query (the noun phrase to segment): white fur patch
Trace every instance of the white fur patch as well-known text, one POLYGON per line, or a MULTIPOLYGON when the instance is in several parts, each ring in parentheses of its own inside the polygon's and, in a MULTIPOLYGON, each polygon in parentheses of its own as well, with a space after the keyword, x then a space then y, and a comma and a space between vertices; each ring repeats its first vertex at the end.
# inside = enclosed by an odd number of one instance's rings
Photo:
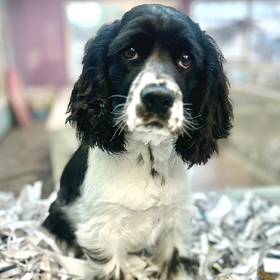
POLYGON ((169 128, 172 132, 179 128, 181 128, 183 125, 184 118, 183 105, 181 100, 176 100, 173 105, 171 109, 171 116, 169 120, 168 125, 169 128))
MULTIPOLYGON (((149 145, 150 149, 139 140, 137 135, 131 134, 128 138, 127 152, 120 155, 110 155, 97 148, 89 149, 88 168, 82 187, 81 196, 73 204, 64 209, 66 213, 77 229, 76 233, 79 244, 88 249, 97 249, 101 251, 104 257, 112 258, 107 264, 100 266, 96 265, 91 268, 93 276, 101 273, 100 269, 106 274, 114 267, 124 267, 128 257, 127 252, 135 252, 156 244, 160 239, 161 233, 169 229, 174 233, 166 240, 171 247, 177 246, 180 253, 184 251, 183 239, 187 235, 188 221, 190 211, 189 192, 187 185, 185 166, 173 149, 173 139, 169 138, 162 141, 156 145, 149 145), (165 178, 165 183, 161 184, 151 174, 151 150, 153 158, 153 165, 159 174, 165 178), (140 153, 143 159, 143 165, 136 164, 140 153)), ((167 254, 161 253, 168 258, 167 254)))
POLYGON ((138 75, 133 82, 130 88, 129 93, 130 98, 126 108, 127 122, 128 130, 132 132, 137 131, 145 131, 144 129, 145 127, 142 118, 137 117, 136 112, 137 105, 141 105, 141 94, 142 90, 150 84, 156 84, 154 85, 164 84, 166 88, 175 95, 175 101, 171 109, 171 115, 168 122, 168 126, 166 128, 162 129, 157 128, 153 131, 148 132, 155 132, 155 134, 162 134, 166 132, 158 133, 155 131, 165 130, 169 130, 170 132, 174 132, 179 129, 182 128, 184 116, 183 108, 182 95, 181 91, 179 87, 172 77, 165 74, 161 74, 153 72, 153 68, 149 62, 148 62, 142 71, 138 75))

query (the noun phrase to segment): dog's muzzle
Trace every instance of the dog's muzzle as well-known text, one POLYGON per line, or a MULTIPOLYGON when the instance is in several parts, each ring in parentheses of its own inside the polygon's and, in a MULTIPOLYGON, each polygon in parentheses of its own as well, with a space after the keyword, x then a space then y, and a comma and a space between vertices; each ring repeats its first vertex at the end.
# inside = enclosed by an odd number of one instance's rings
POLYGON ((179 87, 172 77, 164 74, 159 74, 152 71, 141 72, 131 85, 131 86, 125 112, 127 117, 127 126, 129 131, 134 132, 140 131, 155 134, 163 134, 167 136, 178 134, 182 128, 184 117, 183 109, 182 94, 179 87))

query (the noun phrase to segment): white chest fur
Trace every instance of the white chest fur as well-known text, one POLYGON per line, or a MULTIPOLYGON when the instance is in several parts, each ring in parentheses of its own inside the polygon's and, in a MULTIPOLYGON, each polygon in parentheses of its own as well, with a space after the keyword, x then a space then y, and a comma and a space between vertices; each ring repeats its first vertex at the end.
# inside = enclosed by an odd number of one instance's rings
POLYGON ((168 140, 156 146, 146 145, 137 141, 131 141, 128 146, 127 153, 120 155, 109 155, 96 148, 89 151, 88 168, 82 188, 81 196, 68 211, 72 219, 77 226, 77 233, 79 241, 85 247, 104 241, 115 242, 111 239, 122 240, 126 249, 130 251, 139 250, 155 242, 162 229, 172 225, 180 217, 182 212, 186 212, 188 205, 188 189, 186 185, 185 166, 173 149, 172 141, 168 140))

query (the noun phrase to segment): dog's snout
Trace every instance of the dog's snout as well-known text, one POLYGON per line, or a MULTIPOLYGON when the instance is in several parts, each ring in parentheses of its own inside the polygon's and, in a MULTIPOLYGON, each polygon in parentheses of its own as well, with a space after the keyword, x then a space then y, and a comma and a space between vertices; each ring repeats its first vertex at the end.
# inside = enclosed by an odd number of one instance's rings
POLYGON ((149 111, 160 115, 164 114, 173 104, 175 99, 174 95, 169 90, 164 87, 160 86, 151 86, 144 89, 141 94, 141 99, 142 103, 146 106, 149 111))

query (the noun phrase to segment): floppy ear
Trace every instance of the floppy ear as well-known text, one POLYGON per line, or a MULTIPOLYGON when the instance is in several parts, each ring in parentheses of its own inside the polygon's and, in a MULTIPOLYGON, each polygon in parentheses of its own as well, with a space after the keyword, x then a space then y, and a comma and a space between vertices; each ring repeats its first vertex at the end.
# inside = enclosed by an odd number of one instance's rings
POLYGON ((221 52, 213 39, 208 35, 202 32, 202 44, 204 56, 203 68, 198 73, 198 79, 196 87, 192 91, 190 99, 192 112, 193 116, 199 116, 197 123, 198 129, 190 132, 190 135, 183 135, 178 137, 176 144, 176 150, 183 160, 188 163, 190 167, 195 164, 205 164, 214 152, 218 152, 217 140, 223 138, 227 137, 232 126, 232 121, 233 117, 232 106, 229 97, 229 84, 223 69, 223 63, 224 59, 221 52))
POLYGON ((109 46, 112 41, 117 34, 119 29, 119 21, 116 21, 111 24, 103 26, 98 32, 95 38, 88 41, 86 45, 83 60, 83 67, 82 72, 78 80, 75 84, 72 92, 67 112, 69 115, 66 121, 76 128, 77 136, 82 142, 86 143, 92 147, 96 145, 100 148, 109 152, 117 153, 124 150, 124 133, 115 135, 116 128, 113 123, 111 111, 112 106, 110 97, 111 89, 110 80, 108 76, 108 59, 107 55, 109 46))

